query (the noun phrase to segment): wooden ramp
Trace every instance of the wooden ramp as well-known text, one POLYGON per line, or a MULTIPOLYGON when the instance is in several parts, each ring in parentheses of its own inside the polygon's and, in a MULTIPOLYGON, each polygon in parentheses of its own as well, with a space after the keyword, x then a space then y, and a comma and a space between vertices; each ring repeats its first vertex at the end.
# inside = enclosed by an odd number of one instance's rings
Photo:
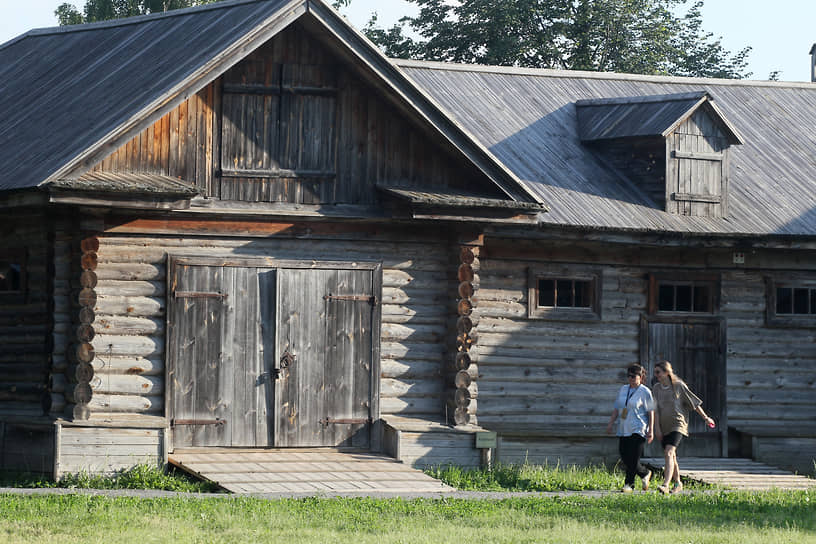
MULTIPOLYGON (((734 489, 745 490, 756 490, 783 489, 790 490, 816 488, 816 480, 748 459, 736 458, 687 458, 679 457, 679 463, 681 476, 711 484, 715 484, 734 489)), ((640 461, 651 468, 656 468, 662 471, 664 466, 664 458, 645 458, 640 461)), ((662 481, 659 479, 654 479, 655 485, 662 481)))
POLYGON ((195 448, 191 449, 176 449, 168 458, 169 463, 199 477, 216 483, 225 489, 234 493, 321 493, 332 494, 339 493, 450 492, 454 489, 416 469, 386 456, 360 451, 346 451, 328 448, 300 449, 246 449, 224 448, 195 448))

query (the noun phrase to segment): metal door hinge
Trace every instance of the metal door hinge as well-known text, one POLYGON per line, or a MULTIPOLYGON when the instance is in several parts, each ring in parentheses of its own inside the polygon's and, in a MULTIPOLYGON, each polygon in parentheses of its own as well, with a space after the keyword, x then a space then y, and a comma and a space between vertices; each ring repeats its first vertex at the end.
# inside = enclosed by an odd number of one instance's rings
POLYGON ((320 424, 325 427, 331 424, 366 424, 371 423, 371 418, 333 418, 327 417, 320 420, 320 424))
POLYGON ((183 291, 174 291, 174 298, 212 298, 223 299, 227 298, 227 294, 223 293, 215 292, 205 292, 183 291))
POLYGON ((209 425, 222 426, 226 424, 228 420, 221 418, 217 418, 215 419, 171 419, 170 424, 171 427, 177 426, 198 425, 209 425))
POLYGON ((376 296, 368 295, 336 295, 328 294, 323 297, 324 300, 351 301, 362 301, 367 302, 373 305, 378 304, 378 300, 376 296))

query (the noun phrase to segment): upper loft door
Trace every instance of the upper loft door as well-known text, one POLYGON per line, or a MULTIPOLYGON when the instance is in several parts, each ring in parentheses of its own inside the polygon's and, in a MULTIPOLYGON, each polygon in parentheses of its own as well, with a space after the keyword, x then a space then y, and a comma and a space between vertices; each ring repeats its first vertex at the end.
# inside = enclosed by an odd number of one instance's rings
POLYGON ((270 299, 269 291, 274 289, 274 270, 248 267, 178 263, 171 260, 171 269, 168 311, 168 340, 166 412, 172 426, 174 447, 219 446, 250 447, 271 445, 271 428, 268 421, 268 406, 271 394, 264 358, 265 338, 274 333, 268 329, 275 309, 265 302, 270 299))
POLYGON ((378 302, 375 296, 375 279, 373 270, 325 269, 280 269, 278 276, 278 378, 275 390, 275 446, 349 446, 366 448, 370 445, 372 420, 375 415, 376 390, 374 376, 376 351, 374 331, 378 302))
POLYGON ((666 211, 681 215, 711 217, 726 217, 728 213, 727 203, 728 199, 728 163, 727 156, 729 140, 711 116, 703 110, 698 110, 672 134, 667 139, 667 159, 666 211))

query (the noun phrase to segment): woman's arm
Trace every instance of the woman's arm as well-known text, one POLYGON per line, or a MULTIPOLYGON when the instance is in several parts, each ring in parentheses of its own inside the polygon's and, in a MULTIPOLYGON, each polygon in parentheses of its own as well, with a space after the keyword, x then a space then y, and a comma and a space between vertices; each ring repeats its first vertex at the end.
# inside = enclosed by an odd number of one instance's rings
POLYGON ((652 413, 652 417, 654 432, 654 437, 658 439, 658 440, 662 440, 663 436, 659 421, 659 418, 654 416, 655 412, 650 412, 652 413))
POLYGON ((651 410, 648 412, 649 416, 649 423, 647 431, 647 443, 651 443, 653 441, 654 437, 655 411, 651 410))
POLYGON ((708 426, 713 428, 715 424, 714 420, 705 413, 702 408, 702 405, 697 405, 699 406, 695 407, 695 411, 700 415, 708 426))
POLYGON ((612 427, 614 423, 618 416, 618 411, 616 407, 612 412, 611 416, 606 429, 607 434, 612 434, 612 427))

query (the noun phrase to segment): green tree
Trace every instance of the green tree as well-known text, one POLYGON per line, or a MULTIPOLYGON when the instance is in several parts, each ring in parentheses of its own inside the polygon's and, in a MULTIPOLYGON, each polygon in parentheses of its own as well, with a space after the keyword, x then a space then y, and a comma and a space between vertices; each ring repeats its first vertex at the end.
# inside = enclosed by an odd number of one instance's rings
POLYGON ((420 8, 417 17, 403 17, 399 23, 388 29, 378 27, 375 13, 363 31, 391 57, 497 65, 705 77, 739 78, 749 76, 746 70, 749 47, 733 54, 723 48, 720 41, 702 29, 702 0, 696 0, 684 15, 676 14, 688 0, 462 0, 458 2, 443 0, 407 0, 420 8))
POLYGON ((60 4, 55 11, 60 25, 79 24, 161 12, 210 3, 219 0, 87 0, 82 12, 74 5, 67 3, 60 4))
MULTIPOLYGON (((73 5, 65 2, 57 7, 55 14, 61 26, 86 23, 161 12, 211 3, 220 0, 86 0, 83 12, 73 5)), ((333 6, 337 9, 348 6, 352 0, 333 0, 333 6)))

